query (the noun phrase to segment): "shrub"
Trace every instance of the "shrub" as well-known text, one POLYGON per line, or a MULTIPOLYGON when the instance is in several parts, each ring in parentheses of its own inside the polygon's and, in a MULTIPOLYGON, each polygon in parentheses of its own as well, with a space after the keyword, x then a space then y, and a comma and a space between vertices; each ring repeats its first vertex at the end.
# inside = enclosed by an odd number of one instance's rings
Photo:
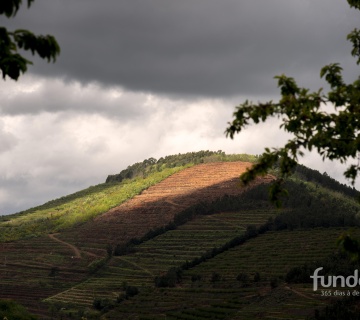
POLYGON ((240 282, 240 284, 241 282, 243 287, 248 287, 249 285, 250 279, 248 275, 249 274, 243 273, 239 273, 236 278, 236 280, 240 282))
POLYGON ((114 307, 115 305, 114 301, 108 298, 95 298, 93 302, 93 307, 98 310, 101 311, 107 311, 114 307))
POLYGON ((135 286, 127 286, 125 290, 125 297, 128 298, 132 297, 138 294, 139 292, 138 288, 135 286))
POLYGON ((192 275, 191 280, 192 282, 201 281, 202 277, 202 276, 198 274, 196 275, 192 275))
POLYGON ((213 272, 212 276, 210 281, 214 283, 215 282, 217 282, 221 280, 221 275, 219 273, 215 272, 213 272))
POLYGON ((100 259, 94 260, 93 262, 89 264, 88 269, 89 273, 95 273, 97 271, 106 264, 107 260, 106 258, 102 258, 100 259))
POLYGON ((35 320, 38 318, 33 315, 30 314, 23 306, 19 304, 14 301, 2 300, 0 300, 0 319, 7 319, 12 320, 10 319, 25 320, 35 320))
POLYGON ((165 275, 159 276, 155 278, 155 286, 158 287, 175 287, 177 283, 180 283, 182 279, 182 272, 181 268, 176 268, 174 267, 170 269, 169 270, 165 275))
POLYGON ((136 251, 133 244, 129 242, 128 244, 117 244, 115 247, 114 252, 114 256, 118 256, 125 255, 132 253, 134 253, 136 251))
POLYGON ((275 277, 273 277, 270 282, 270 285, 272 289, 276 289, 274 288, 278 287, 279 283, 279 279, 275 277))

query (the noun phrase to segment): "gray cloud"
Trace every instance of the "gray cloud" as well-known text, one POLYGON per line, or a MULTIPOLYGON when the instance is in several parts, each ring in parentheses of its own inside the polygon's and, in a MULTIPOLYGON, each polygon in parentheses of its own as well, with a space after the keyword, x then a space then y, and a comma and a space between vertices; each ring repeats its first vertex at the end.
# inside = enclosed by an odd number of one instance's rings
POLYGON ((0 155, 6 152, 8 152, 12 150, 16 145, 17 144, 17 140, 15 136, 7 130, 5 126, 3 121, 0 118, 0 155))
MULTIPOLYGON (((347 4, 338 0, 320 1, 296 1, 276 0, 272 1, 200 0, 168 1, 164 0, 130 1, 121 0, 91 1, 37 0, 30 10, 22 9, 15 20, 8 22, 13 26, 26 27, 38 32, 54 33, 61 45, 62 53, 56 64, 49 66, 37 60, 32 72, 78 80, 84 83, 95 81, 107 85, 120 85, 126 89, 169 94, 224 96, 244 93, 263 95, 274 94, 277 83, 271 80, 273 76, 283 73, 296 77, 302 83, 312 86, 322 85, 319 79, 319 69, 326 63, 339 61, 347 65, 349 49, 345 39, 348 32, 357 24, 357 14, 349 9, 347 4)), ((356 76, 349 71, 349 78, 356 76)))
POLYGON ((108 117, 114 117, 123 122, 134 121, 145 121, 149 116, 150 111, 146 105, 149 94, 126 91, 118 87, 110 87, 106 88, 96 83, 91 83, 84 85, 74 81, 66 82, 60 79, 47 78, 42 78, 30 76, 25 76, 17 82, 9 81, 0 87, 0 94, 2 98, 0 102, 0 112, 4 115, 12 115, 39 114, 45 112, 53 113, 62 112, 68 112, 69 117, 82 113, 89 114, 102 114, 108 117))

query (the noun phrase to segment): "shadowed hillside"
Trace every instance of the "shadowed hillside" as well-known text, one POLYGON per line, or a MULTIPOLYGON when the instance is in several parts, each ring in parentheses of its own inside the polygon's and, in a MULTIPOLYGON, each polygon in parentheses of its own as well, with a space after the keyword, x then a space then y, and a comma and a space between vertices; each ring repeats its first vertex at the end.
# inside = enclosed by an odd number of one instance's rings
MULTIPOLYGON (((154 186, 150 187, 139 195, 119 206, 110 210, 75 230, 70 230, 63 233, 62 238, 70 240, 77 245, 103 249, 109 244, 118 244, 143 235, 151 228, 157 227, 166 224, 172 220, 175 214, 199 202, 209 202, 226 195, 237 195, 243 192, 244 188, 239 186, 239 175, 249 167, 252 163, 240 162, 218 162, 198 165, 181 171, 173 175, 154 186)), ((257 180, 253 185, 260 182, 270 182, 273 178, 268 176, 257 180)))

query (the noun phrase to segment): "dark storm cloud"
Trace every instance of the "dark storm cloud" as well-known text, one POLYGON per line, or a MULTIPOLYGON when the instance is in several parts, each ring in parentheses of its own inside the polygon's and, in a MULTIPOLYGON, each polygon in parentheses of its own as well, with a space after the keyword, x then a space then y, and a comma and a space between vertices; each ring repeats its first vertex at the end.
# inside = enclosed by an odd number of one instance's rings
POLYGON ((263 95, 272 94, 276 88, 276 83, 271 77, 283 73, 295 77, 310 86, 319 84, 319 70, 325 64, 331 62, 345 62, 350 50, 345 39, 348 32, 356 26, 357 14, 349 9, 346 1, 330 0, 326 1, 318 0, 307 1, 269 0, 184 0, 180 1, 158 0, 105 0, 101 1, 89 0, 36 0, 30 10, 22 8, 15 20, 8 20, 12 27, 29 28, 38 33, 53 33, 60 43, 62 51, 58 61, 51 66, 37 60, 32 72, 78 80, 85 83, 95 81, 104 85, 119 85, 131 90, 172 94, 221 96, 243 94, 254 94, 263 95))
MULTIPOLYGON (((115 87, 103 88, 95 83, 91 83, 84 86, 77 82, 66 83, 62 80, 50 79, 42 79, 38 77, 24 77, 18 82, 9 82, 4 86, 0 87, 0 113, 4 115, 20 115, 39 114, 43 112, 55 113, 72 111, 76 113, 95 113, 119 119, 124 123, 130 121, 145 120, 149 115, 149 108, 145 106, 148 95, 144 94, 125 91, 115 87)), ((69 117, 73 116, 73 113, 69 112, 69 117)), ((0 142, 0 152, 1 150, 1 140, 0 142)))

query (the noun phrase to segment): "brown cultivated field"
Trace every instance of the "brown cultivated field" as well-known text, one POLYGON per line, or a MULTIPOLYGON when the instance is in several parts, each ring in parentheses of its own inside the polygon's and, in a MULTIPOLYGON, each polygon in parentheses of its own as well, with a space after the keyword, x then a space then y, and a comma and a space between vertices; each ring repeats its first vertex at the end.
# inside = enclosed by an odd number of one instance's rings
MULTIPOLYGON (((223 163, 208 163, 188 168, 169 177, 156 185, 151 187, 132 199, 100 216, 78 228, 63 233, 59 238, 64 239, 85 250, 96 253, 103 252, 108 244, 118 244, 143 235, 150 229, 164 225, 171 221, 175 215, 184 209, 200 202, 209 202, 225 195, 236 195, 243 192, 244 188, 239 186, 239 176, 252 164, 244 162, 225 162, 223 163)), ((255 182, 268 182, 272 179, 270 175, 255 182)))

